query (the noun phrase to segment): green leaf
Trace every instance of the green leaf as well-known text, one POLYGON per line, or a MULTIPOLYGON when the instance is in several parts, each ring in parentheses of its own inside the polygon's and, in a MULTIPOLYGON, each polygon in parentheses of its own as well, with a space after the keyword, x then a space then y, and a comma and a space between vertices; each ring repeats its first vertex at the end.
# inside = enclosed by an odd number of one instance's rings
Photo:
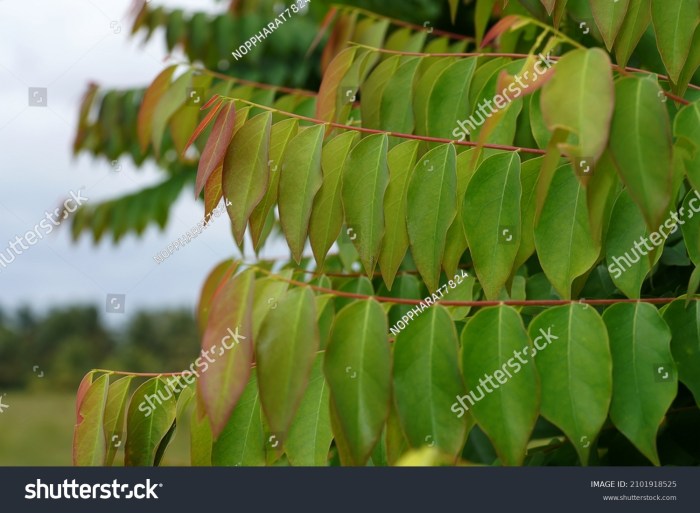
POLYGON ((515 271, 530 258, 535 251, 534 221, 536 212, 536 187, 540 171, 544 157, 533 158, 522 163, 520 171, 520 180, 522 195, 520 203, 520 218, 521 222, 520 235, 520 241, 515 259, 512 268, 515 271))
POLYGON ((279 271, 278 276, 283 279, 268 277, 256 280, 255 287, 253 305, 253 334, 254 340, 257 340, 263 322, 270 311, 276 309, 281 298, 287 291, 290 284, 286 281, 292 278, 293 271, 290 269, 283 271, 279 271))
POLYGON ((285 152, 281 169, 279 183, 279 208, 280 222, 293 257, 295 262, 300 263, 307 235, 314 197, 320 188, 323 180, 321 165, 321 154, 324 131, 323 125, 317 125, 304 129, 290 141, 289 146, 293 151, 285 152))
POLYGON ((434 446, 455 457, 460 453, 466 440, 467 429, 471 423, 470 415, 455 415, 449 410, 456 397, 463 395, 465 391, 457 361, 458 347, 457 333, 449 313, 443 307, 435 306, 418 315, 396 338, 394 346, 394 398, 402 428, 410 445, 416 447, 427 445, 434 446))
POLYGON ((456 214, 457 201, 456 194, 456 157, 454 145, 450 144, 439 146, 425 154, 416 165, 410 179, 408 191, 406 212, 407 228, 413 259, 429 290, 433 292, 438 288, 447 232, 456 214))
POLYGON ((663 317, 670 328, 672 334, 671 349, 678 371, 678 379, 690 389, 695 399, 696 404, 700 407, 700 301, 691 301, 687 308, 684 300, 676 300, 667 307, 663 313, 663 317))
POLYGON ((651 0, 651 8, 652 20, 656 36, 658 48, 669 75, 673 82, 677 82, 689 54, 694 33, 700 19, 700 6, 696 0, 677 0, 673 2, 662 0, 651 0))
POLYGON ((270 427, 270 431, 285 436, 306 388, 319 345, 319 336, 316 316, 314 295, 309 287, 291 289, 280 301, 276 308, 269 312, 262 324, 260 335, 256 341, 256 359, 261 403, 270 427))
POLYGON ((662 90, 652 80, 629 77, 617 81, 615 88, 616 102, 610 137, 610 149, 621 177, 632 197, 639 206, 650 229, 655 229, 663 219, 671 199, 673 173, 671 128, 667 110, 658 93, 662 90))
POLYGON ((249 269, 223 283, 220 289, 214 297, 208 324, 202 340, 202 354, 195 363, 205 365, 198 382, 200 392, 210 419, 213 433, 215 437, 219 436, 248 381, 253 355, 252 331, 253 327, 252 314, 254 279, 254 271, 249 269), (208 363, 209 358, 208 354, 213 355, 212 362, 208 363))
POLYGON ((289 118, 272 125, 270 136, 269 159, 268 164, 270 181, 263 198, 250 215, 250 230, 251 238, 256 249, 260 248, 264 239, 262 235, 269 215, 278 200, 278 190, 280 173, 283 160, 289 142, 298 132, 298 119, 289 118))
POLYGON ((437 60, 419 80, 416 86, 413 105, 415 110, 416 128, 416 134, 435 137, 452 138, 457 122, 469 108, 469 86, 476 66, 477 58, 458 59, 441 57, 437 60))
POLYGON ((199 394, 194 394, 196 400, 195 405, 190 416, 190 444, 191 466, 212 466, 212 455, 213 437, 208 417, 203 415, 204 407, 199 394), (203 416, 200 419, 200 410, 203 416))
POLYGON ((406 221, 407 198, 409 182, 418 154, 419 142, 410 140, 400 144, 389 151, 387 158, 389 173, 389 180, 384 199, 384 206, 385 232, 381 247, 379 262, 383 278, 389 290, 391 290, 396 274, 406 255, 409 243, 406 221))
POLYGON ((177 402, 173 391, 162 378, 152 378, 141 385, 132 396, 127 415, 127 436, 125 448, 125 466, 151 466, 155 464, 156 455, 161 443, 167 436, 175 420, 177 402))
POLYGON ((106 458, 106 451, 105 432, 103 422, 108 393, 109 381, 109 375, 105 374, 90 384, 79 403, 77 415, 78 419, 74 429, 73 446, 73 466, 102 466, 106 458))
POLYGON ((256 116, 247 122, 237 131, 227 151, 223 162, 222 181, 224 197, 227 201, 227 210, 232 222, 232 229, 237 243, 242 244, 248 219, 254 209, 263 198, 268 187, 270 177, 269 164, 269 152, 271 125, 271 112, 265 112, 256 116))
POLYGON ((154 117, 156 107, 164 94, 168 89, 172 77, 178 65, 171 65, 163 70, 146 90, 142 102, 138 115, 137 128, 137 135, 141 150, 145 151, 151 138, 154 117))
POLYGON ((576 136, 576 144, 561 143, 560 147, 566 155, 591 159, 596 162, 607 145, 614 102, 613 80, 610 60, 607 54, 599 48, 575 50, 565 54, 556 64, 554 75, 543 87, 541 95, 542 112, 548 128, 552 132, 558 128, 566 130, 576 136))
POLYGON ((129 389, 133 376, 128 376, 117 380, 109 386, 105 407, 104 416, 104 429, 106 449, 104 464, 106 466, 111 466, 118 449, 122 444, 124 439, 124 422, 129 389))
POLYGON ((655 465, 660 465, 656 444, 657 432, 666 412, 677 394, 677 380, 670 348, 671 332, 654 305, 646 303, 615 304, 604 312, 603 317, 609 334, 613 363, 613 392, 610 414, 611 419, 617 428, 655 465))
POLYGON ((223 279, 228 276, 234 273, 239 263, 229 259, 220 263, 210 272, 205 281, 201 291, 197 309, 197 322, 200 333, 204 334, 210 313, 212 299, 223 279))
MULTIPOLYGON (((639 210, 627 192, 623 191, 617 198, 612 213, 606 243, 608 270, 615 285, 629 298, 639 298, 642 285, 652 268, 651 256, 655 248, 647 242, 649 233, 639 210)), ((654 263, 661 257, 661 250, 655 253, 654 263)))
POLYGON ((682 229, 686 247, 689 257, 696 267, 700 267, 700 214, 700 191, 690 191, 686 197, 682 207, 678 214, 680 219, 679 223, 682 229))
POLYGON ((190 85, 193 73, 193 70, 187 70, 173 82, 167 90, 161 96, 153 111, 151 131, 151 137, 156 155, 160 155, 160 150, 163 137, 167 123, 171 116, 184 104, 187 99, 187 89, 190 85))
POLYGON ((627 11, 615 42, 615 52, 617 63, 621 66, 626 66, 633 52, 650 23, 651 19, 651 0, 629 0, 629 5, 627 11))
POLYGON ((570 164, 556 170, 544 205, 539 223, 535 229, 535 243, 540 262, 545 273, 552 284, 562 298, 571 298, 571 286, 575 278, 581 276, 591 269, 597 260, 600 252, 600 244, 596 244, 591 234, 585 191, 579 180, 575 176, 570 164))
MULTIPOLYGON (((353 465, 363 465, 369 457, 380 436, 389 412, 391 395, 391 357, 386 336, 388 329, 385 313, 379 303, 372 300, 353 302, 339 313, 334 323, 324 362, 324 372, 330 388, 332 401, 336 410, 341 439, 347 440, 349 457, 353 465)), ((333 428, 336 439, 340 436, 333 428)))
POLYGON ((295 466, 328 466, 329 449, 333 439, 330 416, 330 393, 323 372, 323 356, 318 356, 314 364, 309 382, 285 442, 286 453, 291 464, 295 466))
POLYGON ((679 142, 682 142, 686 151, 681 153, 687 176, 689 181, 696 190, 700 190, 700 141, 698 141, 697 134, 700 130, 700 101, 696 101, 682 108, 675 117, 673 128, 674 135, 679 142))
POLYGON ((220 110, 215 121, 199 160, 195 188, 195 197, 198 197, 214 172, 222 163, 232 139, 237 122, 236 110, 233 100, 225 104, 220 110))
POLYGON ((586 305, 572 304, 548 309, 536 317, 529 326, 529 334, 535 345, 535 361, 541 380, 541 414, 564 432, 574 446, 583 465, 587 464, 595 440, 606 419, 612 395, 612 359, 606 327, 596 310, 586 305))
POLYGON ((521 318, 514 308, 504 305, 482 309, 469 320, 461 335, 462 347, 461 356, 462 370, 468 394, 457 399, 452 411, 470 411, 476 421, 492 442, 502 462, 507 465, 521 465, 525 457, 528 442, 538 416, 539 388, 535 368, 527 358, 524 362, 521 353, 526 354, 532 347, 521 318), (493 388, 486 386, 487 381, 493 388))
POLYGON ((345 163, 342 180, 342 195, 346 224, 349 230, 353 231, 350 237, 359 255, 368 276, 372 277, 377 263, 384 230, 384 198, 389 180, 387 157, 388 145, 388 137, 385 133, 367 136, 352 149, 345 163))
POLYGON ((336 121, 337 98, 345 93, 340 92, 340 86, 343 79, 352 66, 358 47, 352 46, 342 51, 333 59, 324 73, 323 79, 319 91, 315 118, 325 121, 336 121))
POLYGON ((610 51, 625 18, 627 13, 630 0, 591 0, 590 5, 593 16, 602 36, 608 51, 610 51))
POLYGON ((468 247, 468 243, 465 234, 463 218, 461 214, 467 187, 477 167, 477 148, 472 148, 458 154, 456 160, 456 177, 457 201, 456 214, 447 232, 445 249, 443 259, 443 266, 445 273, 449 276, 453 275, 457 272, 461 259, 468 247))
POLYGON ((265 452, 264 433, 261 414, 256 373, 253 371, 247 384, 234 410, 220 435, 214 442, 212 449, 212 466, 265 466, 265 452))
POLYGON ((356 142, 358 136, 357 132, 349 131, 341 134, 327 142, 323 149, 321 164, 323 175, 323 182, 314 199, 309 226, 309 235, 311 246, 319 268, 323 267, 326 256, 339 234, 343 223, 343 207, 341 199, 342 170, 352 147, 356 142))
POLYGON ((522 193, 520 181, 520 159, 516 152, 495 154, 482 162, 469 182, 463 204, 462 215, 466 237, 468 241, 476 273, 487 299, 496 299, 510 275, 520 242, 521 224, 520 206, 522 193))

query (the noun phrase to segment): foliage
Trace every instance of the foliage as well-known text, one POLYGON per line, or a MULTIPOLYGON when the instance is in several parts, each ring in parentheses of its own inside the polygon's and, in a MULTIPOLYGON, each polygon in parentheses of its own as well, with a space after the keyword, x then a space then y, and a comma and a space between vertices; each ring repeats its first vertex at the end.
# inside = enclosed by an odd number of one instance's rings
MULTIPOLYGON (((700 424, 700 304, 697 300, 698 228, 695 206, 700 145, 700 88, 689 84, 698 67, 698 3, 682 1, 669 10, 656 0, 610 3, 554 0, 477 1, 473 12, 474 38, 422 32, 351 7, 331 11, 323 26, 331 30, 321 61, 323 76, 317 96, 290 90, 253 100, 254 90, 206 90, 210 100, 184 122, 175 117, 185 102, 182 87, 199 75, 168 68, 147 88, 136 123, 142 149, 164 145, 165 125, 194 134, 177 153, 194 141, 193 160, 198 158, 195 194, 204 193, 206 212, 225 198, 236 244, 242 248, 247 230, 257 251, 281 231, 293 260, 273 265, 232 260, 219 264, 205 282, 198 309, 203 355, 214 357, 195 382, 175 388, 164 403, 144 417, 143 398, 165 386, 164 375, 153 374, 122 405, 127 431, 126 464, 156 464, 181 420, 192 416, 192 464, 392 465, 417 458, 413 451, 429 445, 449 464, 551 465, 566 464, 698 464, 700 454, 691 434, 700 424), (316 265, 305 254, 308 240, 316 265), (487 31, 493 13, 499 20, 487 31), (645 69, 625 68, 629 61, 645 69)), ((113 375, 91 372, 79 387, 75 463, 110 463, 100 441, 107 428, 100 424, 113 375)), ((454 17, 460 2, 448 2, 454 17)))

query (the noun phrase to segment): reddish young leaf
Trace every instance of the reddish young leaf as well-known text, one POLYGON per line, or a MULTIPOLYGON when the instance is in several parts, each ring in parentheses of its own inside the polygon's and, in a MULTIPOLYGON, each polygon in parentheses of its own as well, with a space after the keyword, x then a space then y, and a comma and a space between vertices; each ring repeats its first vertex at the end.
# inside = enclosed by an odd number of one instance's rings
POLYGON ((213 298, 207 325, 202 341, 202 355, 196 362, 197 366, 202 367, 198 384, 211 425, 214 437, 218 438, 225 426, 248 381, 253 360, 253 308, 254 270, 248 270, 221 283, 213 298))
POLYGON ((234 103, 230 101, 221 111, 218 115, 201 156, 199 162, 195 187, 195 197, 198 197, 210 176, 214 171, 223 161, 227 148, 231 142, 235 126, 236 113, 234 103))
POLYGON ((219 97, 219 95, 218 94, 214 94, 200 109, 201 110, 207 110, 219 97))
POLYGON ((219 103, 217 103, 213 110, 212 110, 207 114, 196 128, 187 142, 183 150, 183 154, 199 136, 209 124, 216 115, 223 105, 223 101, 219 103))
POLYGON ((145 92, 141 106, 138 113, 137 122, 137 133, 139 144, 143 152, 148 146, 151 136, 153 121, 153 116, 156 107, 159 101, 168 88, 173 74, 177 66, 172 65, 162 71, 155 79, 145 92))
POLYGON ((209 177, 204 188, 205 214, 205 218, 209 218, 223 196, 222 183, 222 175, 223 165, 219 165, 209 177))
POLYGON ((481 44, 481 48, 485 47, 492 41, 510 29, 514 25, 519 22, 521 18, 516 15, 510 15, 503 18, 496 23, 488 32, 484 37, 481 44))
POLYGON ((312 54, 333 21, 338 11, 337 7, 332 7, 328 12, 324 18, 315 37, 306 53, 306 57, 312 54))
POLYGON ((334 58, 325 73, 319 90, 316 113, 316 118, 325 121, 335 121, 336 109, 338 90, 342 80, 352 65, 358 47, 351 47, 343 51, 334 58))
POLYGON ((85 395, 92 384, 93 380, 94 371, 91 371, 84 376, 79 385, 76 396, 76 422, 78 425, 81 421, 80 410, 83 400, 84 402, 85 395))

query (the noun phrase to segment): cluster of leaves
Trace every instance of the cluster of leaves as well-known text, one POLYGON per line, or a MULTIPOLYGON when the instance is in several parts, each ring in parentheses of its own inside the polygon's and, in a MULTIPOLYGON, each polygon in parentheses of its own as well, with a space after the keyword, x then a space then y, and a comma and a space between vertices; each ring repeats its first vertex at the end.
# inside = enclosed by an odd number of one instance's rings
MULTIPOLYGON (((680 25, 654 4, 631 0, 609 11, 596 4, 602 40, 618 52, 618 66, 602 48, 585 49, 566 27, 581 1, 478 1, 475 10, 476 41, 514 52, 455 54, 470 43, 400 27, 364 12, 341 9, 329 12, 324 25, 335 23, 325 51, 324 76, 317 97, 253 99, 250 92, 207 90, 210 100, 188 118, 186 132, 174 115, 183 105, 187 84, 198 75, 166 69, 146 91, 136 126, 142 151, 151 144, 159 155, 166 124, 179 131, 177 153, 198 155, 195 194, 204 193, 205 213, 225 199, 235 241, 242 249, 247 231, 257 251, 279 225, 295 262, 279 273, 230 261, 218 265, 204 284, 199 310, 203 351, 220 350, 198 381, 178 394, 157 374, 129 394, 132 376, 110 383, 110 374, 88 375, 79 389, 75 449, 76 464, 112 464, 116 452, 107 442, 126 427, 125 465, 158 464, 176 428, 191 419, 192 464, 383 465, 413 460, 409 449, 430 446, 435 462, 530 464, 645 462, 693 465, 700 457, 687 432, 697 429, 700 394, 700 306, 693 296, 700 282, 700 217, 690 208, 700 183, 700 102, 697 86, 685 87, 699 65, 682 35, 669 48, 666 36, 680 25), (669 77, 619 66, 620 55, 635 56, 638 37, 621 36, 629 23, 635 35, 651 23, 638 15, 647 4, 669 77), (457 399, 483 389, 483 378, 506 366, 525 347, 534 358, 460 416, 457 399), (612 264, 662 227, 663 240, 621 273, 612 273, 612 264), (487 115, 484 103, 516 85, 521 92, 487 115), (413 305, 441 288, 449 292, 448 302, 425 309, 413 305), (140 406, 146 397, 160 391, 169 397, 146 418, 140 406), (543 10, 557 18, 553 27, 526 15, 524 7, 543 10), (458 142, 458 128, 478 110, 482 120, 458 142), (307 239, 315 258, 316 279, 305 281, 307 239), (616 304, 604 310, 569 301, 582 296, 616 304), (455 288, 448 278, 467 266, 476 274, 455 288), (387 331, 411 311, 412 319, 393 341, 387 331), (622 295, 635 299, 655 293, 669 298, 638 303, 609 299, 622 295), (359 260, 367 277, 331 276, 330 272, 352 270, 359 260), (243 340, 225 353, 219 346, 234 329, 243 340), (540 60, 552 53, 555 64, 540 76, 540 60), (536 342, 545 331, 556 337, 544 350, 536 342), (484 35, 494 9, 505 17, 484 35), (327 256, 335 244, 340 254, 327 256)), ((693 15, 692 34, 700 18, 684 0, 675 14, 693 15)))
MULTIPOLYGON (((650 461, 660 464, 656 432, 673 439, 686 458, 700 459, 690 441, 677 436, 673 415, 665 418, 674 400, 676 409, 694 404, 692 396, 678 386, 678 378, 700 403, 700 362, 697 349, 700 331, 700 303, 694 301, 689 309, 681 298, 660 309, 646 303, 615 304, 601 313, 591 306, 574 303, 547 309, 504 305, 474 309, 462 306, 432 306, 416 317, 392 342, 387 337, 388 326, 413 306, 375 301, 373 283, 366 278, 330 278, 322 275, 304 283, 291 268, 274 273, 225 261, 212 272, 204 285, 199 310, 203 352, 217 348, 233 328, 245 338, 228 352, 212 351, 213 360, 196 384, 169 395, 147 418, 140 406, 147 397, 168 388, 166 377, 152 377, 130 393, 131 376, 111 382, 109 374, 87 376, 79 390, 75 461, 79 464, 112 464, 116 451, 106 442, 126 432, 125 465, 157 465, 177 425, 190 424, 192 464, 199 465, 329 465, 395 464, 412 449, 430 445, 447 462, 470 458, 472 462, 492 464, 496 458, 470 454, 476 442, 468 435, 477 428, 487 436, 501 465, 543 462, 548 451, 576 452, 583 463, 600 463, 594 449, 603 453, 620 449, 620 433, 650 461), (457 400, 471 392, 478 402, 460 415, 457 400), (365 300, 325 293, 329 287, 366 294, 365 300), (485 394, 484 377, 496 374, 502 385, 485 394), (509 367, 514 374, 505 382, 494 372, 509 367), (557 337, 543 350, 541 332, 557 337), (529 356, 513 371, 516 352, 529 356)), ((402 274, 396 281, 402 298, 420 298, 426 291, 413 274, 402 274)), ((449 292, 456 298, 476 298, 480 295, 471 276, 449 292)), ((664 448, 662 457, 678 457, 664 448)))

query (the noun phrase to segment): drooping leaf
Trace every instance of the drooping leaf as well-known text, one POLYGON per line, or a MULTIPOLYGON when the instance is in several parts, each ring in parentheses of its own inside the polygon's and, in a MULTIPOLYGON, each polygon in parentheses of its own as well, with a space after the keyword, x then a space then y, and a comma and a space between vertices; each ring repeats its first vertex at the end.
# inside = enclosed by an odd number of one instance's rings
POLYGON ((686 247, 689 257, 696 267, 700 267, 700 191, 690 191, 686 197, 678 214, 686 247))
POLYGON ((354 62, 358 47, 354 46, 342 51, 333 59, 324 73, 322 82, 319 91, 315 118, 326 121, 335 121, 336 117, 336 107, 339 94, 340 84, 348 71, 354 62))
POLYGON ((253 210, 263 198, 270 182, 269 155, 271 124, 271 112, 264 112, 251 119, 237 131, 226 152, 223 162, 222 179, 223 193, 227 203, 227 210, 232 222, 232 228, 236 241, 241 244, 244 236, 248 220, 253 210))
POLYGON ((539 386, 534 365, 529 359, 523 360, 521 353, 527 354, 527 349, 533 349, 522 321, 516 310, 508 306, 498 306, 481 310, 469 320, 461 336, 462 344, 461 359, 467 395, 458 398, 452 411, 469 411, 476 421, 492 442, 503 464, 510 465, 521 465, 524 459, 529 438, 538 416, 539 396, 539 386), (487 381, 493 388, 486 386, 487 381))
POLYGON ((236 111, 233 100, 224 104, 217 116, 199 161, 195 189, 195 196, 198 197, 213 172, 223 163, 225 154, 227 149, 230 145, 236 123, 236 111))
POLYGON ((125 449, 125 466, 151 466, 155 465, 156 456, 161 443, 168 434, 175 420, 177 402, 173 391, 162 378, 152 378, 141 385, 132 396, 127 415, 127 435, 125 449))
POLYGON ((104 428, 106 449, 104 463, 105 466, 111 466, 117 451, 123 445, 124 439, 124 434, 123 430, 129 389, 133 376, 126 376, 110 384, 107 395, 104 414, 104 428))
POLYGON ((343 205, 341 200, 342 182, 342 173, 347 158, 358 137, 357 132, 344 132, 326 143, 323 149, 321 165, 323 173, 323 182, 314 199, 309 225, 309 238, 313 252, 319 267, 322 267, 328 252, 339 235, 343 222, 343 205))
POLYGON ((155 110, 158 103, 170 84, 170 81, 177 67, 175 64, 164 69, 156 78, 148 88, 144 94, 141 106, 138 114, 137 129, 138 140, 142 151, 145 151, 151 138, 152 129, 155 110))
POLYGON ((647 303, 621 304, 610 306, 603 315, 610 339, 613 363, 613 392, 610 414, 611 419, 617 428, 655 465, 660 465, 656 444, 657 432, 662 421, 677 392, 677 379, 670 347, 671 333, 656 307, 647 303))
POLYGON ((156 155, 159 155, 163 137, 167 123, 170 118, 187 100, 187 88, 190 86, 193 73, 193 70, 187 70, 173 82, 167 90, 162 95, 155 106, 152 117, 151 128, 151 138, 156 155))
POLYGON ((265 466, 265 450, 264 431, 261 416, 261 410, 258 391, 258 385, 256 373, 252 372, 249 380, 237 404, 220 435, 213 443, 211 459, 214 466, 265 466))
POLYGON ((700 407, 700 301, 694 300, 687 306, 685 300, 677 300, 670 304, 663 313, 663 317, 672 332, 671 349, 678 371, 678 379, 690 389, 695 399, 696 404, 700 407))
POLYGON ((368 276, 372 276, 378 260, 384 229, 384 198, 389 180, 389 173, 387 160, 388 137, 385 133, 367 136, 353 148, 347 158, 342 173, 342 200, 346 224, 349 230, 353 231, 350 237, 359 255, 368 276))
POLYGON ((103 421, 107 399, 109 383, 109 374, 104 374, 90 384, 80 402, 78 409, 78 421, 74 428, 73 447, 73 465, 80 466, 102 466, 106 457, 105 431, 103 421))
POLYGON ((425 154, 416 165, 409 182, 406 211, 407 228, 413 259, 429 290, 434 293, 438 286, 447 232, 456 214, 457 201, 456 194, 456 156, 453 144, 439 146, 425 154))
POLYGON ((206 278, 200 294, 197 311, 197 322, 201 334, 203 334, 207 326, 209 314, 211 310, 211 302, 216 292, 224 277, 231 276, 235 271, 239 262, 232 260, 224 260, 215 267, 206 278))
POLYGON ((608 51, 610 51, 625 18, 627 14, 630 0, 615 0, 611 2, 610 0, 591 0, 590 5, 593 16, 597 26, 602 36, 608 51))
POLYGON ((651 0, 629 0, 628 9, 615 41, 615 52, 617 63, 621 66, 626 66, 633 52, 650 23, 651 19, 651 0))
POLYGON ((600 244, 596 244, 591 234, 585 191, 579 180, 575 176, 571 166, 567 165, 556 170, 544 205, 539 223, 535 229, 535 243, 540 262, 545 273, 552 284, 562 298, 571 298, 571 285, 575 279, 590 270, 597 260, 600 252, 600 244))
POLYGON ((670 122, 666 108, 659 98, 659 86, 650 80, 630 77, 619 80, 615 87, 616 102, 610 137, 610 149, 621 177, 632 197, 639 206, 650 229, 655 229, 661 222, 670 203, 673 181, 672 141, 670 122))
POLYGON ((696 0, 678 0, 671 2, 660 0, 651 0, 651 12, 658 48, 669 75, 673 82, 677 82, 688 56, 696 27, 700 21, 700 6, 696 0))
POLYGON ((211 424, 213 435, 218 438, 248 381, 253 355, 252 331, 253 327, 252 314, 254 279, 254 271, 247 270, 224 281, 213 298, 208 323, 202 339, 202 356, 197 360, 203 362, 210 359, 207 354, 214 356, 206 371, 203 368, 198 384, 211 424))
POLYGON ((456 415, 449 409, 457 397, 465 393, 457 359, 458 349, 457 334, 450 315, 444 307, 434 306, 421 313, 397 336, 394 347, 394 398, 402 427, 409 443, 413 447, 428 445, 437 447, 447 454, 458 456, 466 440, 467 429, 471 422, 470 415, 456 415))
MULTIPOLYGON (((324 362, 324 372, 330 388, 331 400, 335 407, 340 435, 348 444, 348 455, 353 465, 362 465, 366 462, 379 438, 389 412, 391 393, 391 359, 386 334, 388 330, 385 313, 379 303, 372 300, 353 302, 339 313, 334 323, 324 362)), ((334 426, 336 440, 340 437, 334 426)))
POLYGON ((564 432, 575 448, 582 464, 586 465, 597 436, 606 419, 612 395, 612 359, 606 325, 594 308, 573 302, 572 304, 547 309, 536 317, 529 326, 529 334, 535 346, 535 361, 541 380, 541 414, 564 432))
POLYGON ((495 299, 510 275, 520 242, 521 224, 520 206, 522 191, 520 181, 520 159, 515 152, 493 155, 482 162, 469 182, 466 193, 461 214, 476 273, 488 299, 495 299))
POLYGON ((310 379, 285 442, 286 453, 291 464, 295 466, 326 466, 328 462, 329 451, 333 436, 330 417, 330 392, 323 373, 323 356, 318 356, 313 366, 310 379))
POLYGON ((301 261, 307 235, 314 197, 322 185, 323 177, 321 167, 321 158, 324 129, 321 124, 304 129, 290 141, 289 146, 295 150, 285 152, 279 179, 279 206, 280 222, 293 257, 297 263, 301 261))
POLYGON ((406 224, 406 216, 408 189, 411 175, 415 165, 419 147, 418 141, 406 141, 390 150, 387 157, 389 173, 389 180, 384 199, 384 216, 386 227, 379 257, 379 262, 383 277, 388 289, 391 289, 397 272, 406 255, 409 244, 408 234, 406 224))
POLYGON ((577 140, 574 144, 562 143, 560 147, 566 155, 597 161, 607 144, 614 104, 613 80, 610 59, 604 51, 598 48, 575 50, 566 54, 556 64, 554 75, 543 87, 541 97, 542 112, 548 128, 551 132, 558 128, 566 130, 576 136, 577 140), (595 105, 595 109, 589 108, 590 105, 595 105))
POLYGON ((269 312, 262 324, 255 348, 261 404, 265 413, 271 432, 286 435, 308 383, 310 373, 319 345, 319 336, 316 316, 314 295, 309 287, 291 289, 280 301, 276 308, 269 312))

